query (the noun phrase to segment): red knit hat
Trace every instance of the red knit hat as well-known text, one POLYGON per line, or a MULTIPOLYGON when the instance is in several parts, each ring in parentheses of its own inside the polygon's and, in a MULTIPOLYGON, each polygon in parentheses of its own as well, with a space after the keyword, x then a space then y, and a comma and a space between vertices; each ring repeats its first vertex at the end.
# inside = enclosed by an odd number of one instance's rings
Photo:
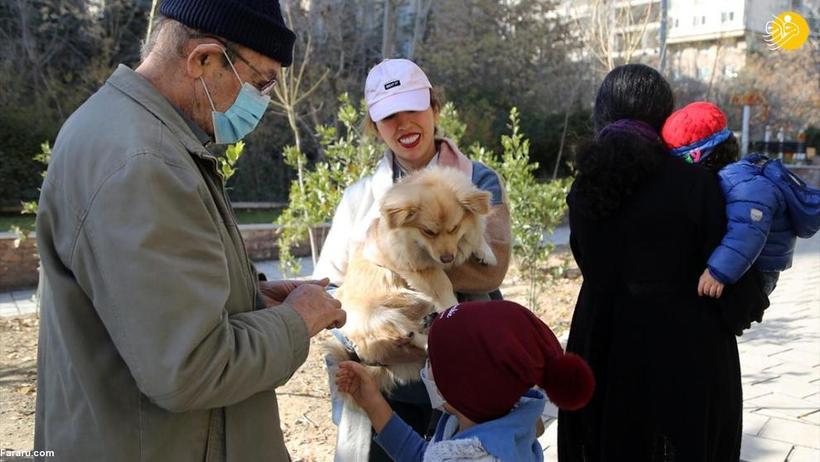
POLYGON ((661 135, 672 156, 683 158, 689 162, 698 163, 707 157, 717 145, 729 138, 731 132, 727 127, 727 118, 716 105, 706 102, 694 102, 671 114, 667 119, 661 131, 661 135))
POLYGON ((574 410, 583 407, 591 399, 594 388, 593 374, 586 362, 578 356, 570 353, 564 354, 560 344, 550 329, 528 309, 510 301, 463 302, 441 313, 431 326, 428 339, 428 351, 434 382, 447 403, 475 422, 483 422, 501 417, 509 412, 527 390, 537 385, 544 389, 552 402, 562 409, 574 410))

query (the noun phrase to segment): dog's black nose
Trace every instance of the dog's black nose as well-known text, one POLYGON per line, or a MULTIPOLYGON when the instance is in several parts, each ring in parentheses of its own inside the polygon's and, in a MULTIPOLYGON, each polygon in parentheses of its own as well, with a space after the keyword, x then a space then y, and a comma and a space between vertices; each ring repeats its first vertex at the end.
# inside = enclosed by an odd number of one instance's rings
POLYGON ((453 262, 454 258, 455 257, 451 254, 444 254, 440 256, 440 258, 441 262, 446 264, 449 263, 453 262))

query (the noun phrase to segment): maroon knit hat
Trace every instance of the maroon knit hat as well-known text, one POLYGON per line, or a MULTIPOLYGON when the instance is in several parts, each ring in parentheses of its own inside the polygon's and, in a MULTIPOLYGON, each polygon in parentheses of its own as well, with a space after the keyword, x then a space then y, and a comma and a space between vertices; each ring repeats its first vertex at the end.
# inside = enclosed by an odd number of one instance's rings
POLYGON ((475 422, 484 422, 506 415, 527 391, 536 385, 544 389, 552 402, 562 409, 573 410, 581 408, 591 399, 594 388, 592 371, 583 359, 571 353, 565 354, 552 331, 528 309, 511 301, 462 302, 441 313, 431 326, 428 339, 428 350, 434 382, 447 403, 475 422))

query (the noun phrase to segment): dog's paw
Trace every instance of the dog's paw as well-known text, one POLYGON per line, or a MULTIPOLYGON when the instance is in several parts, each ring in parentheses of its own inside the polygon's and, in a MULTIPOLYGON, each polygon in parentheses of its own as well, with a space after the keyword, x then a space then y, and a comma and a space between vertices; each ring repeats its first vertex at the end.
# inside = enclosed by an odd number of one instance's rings
POLYGON ((487 266, 495 266, 497 263, 497 259, 492 251, 488 246, 484 246, 474 253, 474 257, 477 259, 480 264, 487 266))

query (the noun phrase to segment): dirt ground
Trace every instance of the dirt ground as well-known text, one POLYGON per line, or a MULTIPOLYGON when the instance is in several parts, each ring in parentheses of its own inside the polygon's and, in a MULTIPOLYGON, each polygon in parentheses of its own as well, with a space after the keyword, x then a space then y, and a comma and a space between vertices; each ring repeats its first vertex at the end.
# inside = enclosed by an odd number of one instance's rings
POLYGON ((38 325, 38 320, 35 314, 21 317, 0 318, 0 448, 22 450, 28 450, 32 448, 34 429, 33 425, 36 388, 36 364, 38 325))
MULTIPOLYGON (((34 404, 36 392, 36 354, 38 319, 33 315, 18 317, 0 318, 0 448, 23 450, 31 449, 33 438, 34 404)), ((335 428, 331 421, 327 376, 317 345, 330 336, 324 332, 312 340, 312 348, 307 360, 286 385, 278 389, 281 422, 288 448, 294 461, 331 461, 335 442, 335 428)), ((547 276, 547 287, 534 310, 560 337, 568 328, 581 280, 577 270, 571 266, 567 250, 557 252, 550 262, 550 274, 562 274, 557 277, 547 276)), ((526 286, 517 282, 513 270, 502 287, 503 297, 526 305, 526 286)))

